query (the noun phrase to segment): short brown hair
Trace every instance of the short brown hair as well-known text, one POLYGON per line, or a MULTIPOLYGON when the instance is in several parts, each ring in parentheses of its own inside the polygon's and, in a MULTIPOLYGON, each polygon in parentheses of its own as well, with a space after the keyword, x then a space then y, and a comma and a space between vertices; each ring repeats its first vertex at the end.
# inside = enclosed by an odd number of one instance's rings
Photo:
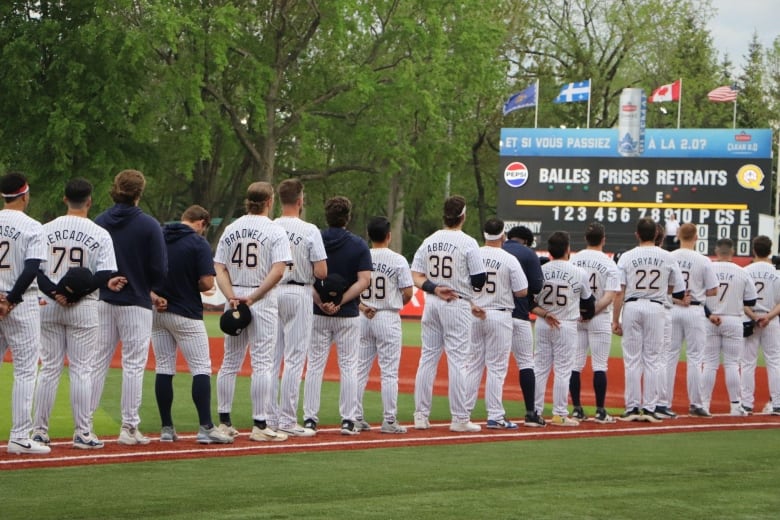
POLYGON ((348 198, 341 196, 336 196, 327 200, 325 204, 325 215, 328 226, 336 228, 342 228, 347 225, 351 217, 351 202, 348 198))
POLYGON ((110 191, 110 195, 115 204, 135 204, 141 197, 145 188, 146 183, 144 175, 140 171, 129 169, 120 172, 115 176, 113 184, 110 191))
POLYGON ((757 257, 765 258, 770 256, 772 247, 772 240, 767 236, 763 235, 759 235, 754 238, 752 242, 753 251, 757 257))
POLYGON ((586 243, 590 246, 599 246, 605 237, 605 228, 603 224, 599 222, 595 221, 589 224, 586 229, 585 236, 586 243))
POLYGON ((444 213, 443 217, 444 223, 447 227, 453 227, 459 224, 465 217, 466 199, 459 195, 454 195, 445 199, 444 208, 444 213))
POLYGON ((697 235, 697 228, 695 224, 689 223, 684 223, 679 227, 678 231, 678 235, 681 241, 689 241, 694 239, 697 235))
POLYGON ((278 185, 277 189, 281 203, 284 205, 288 205, 295 204, 302 195, 303 193, 303 185, 301 181, 295 178, 287 179, 283 181, 278 185))
POLYGON ((654 241, 656 237, 657 232, 656 223, 652 218, 648 217, 644 217, 639 219, 637 223, 636 232, 639 238, 642 242, 654 241))
POLYGON ((251 184, 248 188, 245 203, 245 209, 248 214, 260 214, 267 208, 273 197, 274 191, 271 183, 259 181, 251 184))
POLYGON ((206 209, 199 205, 192 205, 185 210, 182 215, 181 218, 182 221, 191 222, 195 222, 203 220, 207 228, 210 224, 210 214, 206 209))

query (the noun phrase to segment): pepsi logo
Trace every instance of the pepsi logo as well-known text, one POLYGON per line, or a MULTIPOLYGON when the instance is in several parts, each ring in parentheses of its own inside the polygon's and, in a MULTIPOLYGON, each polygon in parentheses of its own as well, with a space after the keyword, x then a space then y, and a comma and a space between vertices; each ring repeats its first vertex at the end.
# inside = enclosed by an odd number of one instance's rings
POLYGON ((735 141, 742 142, 747 142, 751 141, 752 137, 751 135, 743 131, 743 132, 739 133, 734 136, 735 141))
POLYGON ((621 105, 623 106, 621 108, 623 112, 634 112, 638 109, 637 105, 632 104, 628 103, 630 104, 621 105))
POLYGON ((512 162, 505 168, 504 175, 504 180, 510 187, 517 188, 522 186, 527 182, 529 174, 526 166, 520 162, 512 162))

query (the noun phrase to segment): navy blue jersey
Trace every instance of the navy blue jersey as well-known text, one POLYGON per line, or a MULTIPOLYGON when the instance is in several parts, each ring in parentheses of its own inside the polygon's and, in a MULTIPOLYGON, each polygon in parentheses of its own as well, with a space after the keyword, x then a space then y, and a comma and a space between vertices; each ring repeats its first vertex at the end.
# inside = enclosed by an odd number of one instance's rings
MULTIPOLYGON (((373 271, 372 258, 368 246, 364 240, 343 228, 329 228, 321 231, 327 257, 328 274, 339 274, 345 279, 348 288, 357 281, 357 273, 363 271, 373 271)), ((343 304, 338 312, 333 317, 359 317, 359 297, 343 304)), ((328 316, 315 305, 314 310, 315 314, 328 316)))
POLYGON ((527 297, 517 298, 513 299, 515 304, 512 314, 513 318, 517 318, 525 320, 529 320, 529 313, 534 296, 541 291, 543 283, 541 264, 538 256, 533 250, 522 244, 513 240, 506 240, 503 245, 503 249, 510 253, 517 258, 521 265, 528 281, 527 297))
POLYGON ((211 248, 207 241, 186 224, 178 223, 164 225, 163 231, 168 255, 168 275, 162 289, 157 293, 167 299, 168 306, 166 311, 192 319, 202 319, 203 315, 202 299, 198 287, 198 282, 202 276, 215 275, 211 248))

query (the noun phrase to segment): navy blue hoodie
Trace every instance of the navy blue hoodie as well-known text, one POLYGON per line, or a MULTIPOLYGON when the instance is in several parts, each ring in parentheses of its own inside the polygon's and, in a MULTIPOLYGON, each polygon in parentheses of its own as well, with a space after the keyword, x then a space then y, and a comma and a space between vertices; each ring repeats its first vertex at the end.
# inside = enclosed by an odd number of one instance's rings
POLYGON ((201 277, 215 274, 211 247, 206 240, 188 225, 181 223, 171 223, 163 226, 163 233, 167 248, 169 265, 168 274, 162 289, 157 293, 167 299, 168 305, 167 311, 185 317, 199 320, 203 318, 203 306, 198 284, 201 277))
MULTIPOLYGON (((357 273, 361 271, 373 271, 373 265, 369 248, 364 240, 343 228, 328 228, 321 232, 327 256, 328 274, 340 274, 346 281, 348 287, 352 286, 357 280, 357 273)), ((343 304, 338 312, 333 317, 359 317, 359 297, 343 304)), ((329 316, 323 312, 315 304, 314 309, 314 314, 329 316)))
POLYGON ((112 238, 118 267, 118 273, 128 279, 128 284, 119 292, 114 292, 106 288, 100 288, 100 300, 117 305, 133 305, 151 309, 152 305, 150 293, 151 290, 159 291, 162 287, 167 273, 167 253, 160 224, 153 218, 134 205, 116 204, 98 216, 94 221, 107 230, 112 238))

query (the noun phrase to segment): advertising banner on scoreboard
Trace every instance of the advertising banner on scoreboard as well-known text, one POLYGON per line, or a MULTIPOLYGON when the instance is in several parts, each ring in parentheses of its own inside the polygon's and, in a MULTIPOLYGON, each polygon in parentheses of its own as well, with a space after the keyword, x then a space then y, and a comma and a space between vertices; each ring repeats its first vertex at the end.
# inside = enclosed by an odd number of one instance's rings
POLYGON ((626 250, 635 245, 634 231, 637 219, 648 216, 663 224, 673 213, 680 223, 691 222, 698 226, 697 250, 710 255, 718 238, 734 239, 738 255, 750 255, 750 239, 757 233, 759 214, 770 213, 772 176, 772 135, 770 129, 647 129, 644 138, 644 149, 640 155, 627 157, 618 153, 618 129, 502 129, 501 138, 498 215, 507 222, 507 226, 526 225, 536 234, 539 248, 553 231, 561 230, 570 232, 573 251, 584 247, 583 233, 588 221, 601 221, 607 228, 607 250, 612 251, 626 250))

